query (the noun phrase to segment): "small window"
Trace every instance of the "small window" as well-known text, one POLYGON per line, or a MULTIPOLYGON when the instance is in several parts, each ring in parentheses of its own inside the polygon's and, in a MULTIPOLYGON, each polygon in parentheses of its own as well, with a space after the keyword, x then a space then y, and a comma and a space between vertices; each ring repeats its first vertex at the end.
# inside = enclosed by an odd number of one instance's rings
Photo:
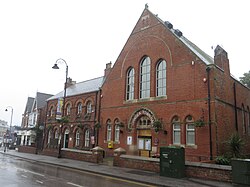
POLYGON ((177 144, 177 145, 181 144, 181 126, 179 117, 175 116, 172 121, 173 127, 173 144, 177 144))
POLYGON ((55 107, 51 106, 49 112, 49 116, 52 117, 54 116, 54 108, 55 107))
POLYGON ((247 124, 248 128, 248 135, 250 135, 250 111, 248 105, 247 107, 247 114, 248 118, 247 116, 248 122, 248 126, 247 124))
POLYGON ((107 125, 107 141, 111 141, 112 139, 112 131, 111 122, 112 121, 108 120, 107 125))
POLYGON ((70 115, 71 109, 71 108, 70 104, 67 104, 66 111, 66 115, 70 115))
POLYGON ((77 104, 77 113, 78 115, 82 113, 82 103, 81 102, 77 104))
POLYGON ((245 112, 244 105, 242 105, 242 124, 243 130, 243 134, 246 134, 246 125, 245 116, 245 112))
POLYGON ((84 143, 85 147, 89 147, 90 145, 90 132, 88 128, 85 132, 85 145, 84 143))
POLYGON ((77 146, 77 148, 80 144, 80 133, 78 129, 76 132, 76 139, 75 146, 77 146))
POLYGON ((115 121, 115 142, 119 142, 120 132, 119 120, 117 118, 115 121))
POLYGON ((89 101, 87 104, 87 112, 86 110, 87 114, 91 114, 92 112, 92 103, 89 101))
POLYGON ((57 128, 55 131, 55 139, 59 139, 59 133, 57 128))
POLYGON ((193 116, 188 116, 186 119, 186 144, 189 145, 195 145, 195 128, 194 121, 192 117, 193 116))
POLYGON ((48 135, 48 143, 49 145, 52 137, 52 130, 49 130, 48 135))

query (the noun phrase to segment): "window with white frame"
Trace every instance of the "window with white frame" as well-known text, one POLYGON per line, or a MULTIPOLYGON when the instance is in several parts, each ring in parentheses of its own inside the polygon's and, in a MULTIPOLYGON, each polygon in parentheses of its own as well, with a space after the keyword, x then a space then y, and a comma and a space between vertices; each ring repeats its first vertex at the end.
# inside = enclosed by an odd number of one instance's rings
POLYGON ((80 144, 80 133, 78 129, 76 132, 75 145, 77 148, 80 144))
POLYGON ((52 130, 49 130, 48 135, 48 143, 49 145, 52 137, 52 130))
POLYGON ((91 114, 92 112, 92 105, 91 101, 88 101, 87 104, 87 112, 86 110, 87 114, 91 114))
POLYGON ((85 132, 85 141, 84 145, 85 147, 89 147, 90 145, 90 133, 89 129, 86 129, 85 132))
POLYGON ((54 108, 55 107, 51 106, 49 111, 49 115, 51 118, 54 114, 54 108))
POLYGON ((243 130, 243 134, 246 134, 246 128, 245 115, 245 111, 243 103, 242 106, 242 124, 243 130))
POLYGON ((195 128, 194 121, 192 116, 188 116, 186 119, 186 145, 195 145, 195 128))
POLYGON ((162 60, 158 62, 156 72, 156 96, 166 96, 166 61, 164 60, 162 60))
POLYGON ((82 103, 80 101, 77 105, 77 113, 78 115, 82 113, 82 103))
POLYGON ((67 104, 66 111, 66 115, 70 115, 71 109, 71 108, 70 104, 67 104))
POLYGON ((181 127, 180 120, 178 116, 175 116, 172 121, 173 127, 173 144, 179 145, 180 143, 181 145, 181 127))
POLYGON ((134 98, 134 68, 130 68, 127 73, 127 77, 126 84, 127 84, 126 87, 126 100, 133 100, 134 98))
POLYGON ((112 131, 111 122, 112 121, 108 120, 107 125, 107 141, 111 141, 112 139, 112 131))
POLYGON ((119 142, 120 132, 120 127, 117 123, 115 126, 115 142, 119 142))
POLYGON ((139 96, 140 94, 140 99, 149 98, 150 96, 150 68, 151 62, 149 57, 145 57, 142 61, 140 65, 140 86, 139 88, 140 92, 139 96))

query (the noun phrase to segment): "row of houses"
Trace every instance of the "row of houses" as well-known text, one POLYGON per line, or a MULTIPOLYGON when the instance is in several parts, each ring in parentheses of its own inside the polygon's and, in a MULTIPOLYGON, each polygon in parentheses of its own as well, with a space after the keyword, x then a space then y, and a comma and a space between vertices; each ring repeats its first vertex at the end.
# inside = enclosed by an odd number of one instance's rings
POLYGON ((158 155, 160 147, 173 145, 185 148, 186 160, 197 161, 204 161, 213 159, 218 156, 224 154, 228 151, 224 144, 232 134, 238 133, 245 143, 244 154, 250 156, 250 89, 241 83, 230 74, 230 65, 227 53, 222 47, 217 46, 214 52, 214 58, 211 57, 186 38, 180 30, 174 28, 170 22, 162 20, 151 12, 146 6, 127 41, 121 51, 114 65, 107 63, 103 76, 77 83, 69 77, 66 83, 66 96, 62 105, 63 91, 55 95, 37 93, 36 98, 29 98, 23 117, 23 128, 34 127, 44 131, 40 139, 35 141, 35 136, 28 133, 21 135, 22 145, 30 145, 39 140, 40 149, 44 154, 52 152, 56 153, 63 148, 67 150, 89 150, 97 146, 103 148, 106 156, 113 155, 114 149, 121 148, 126 149, 126 154, 147 157, 154 157, 158 155), (58 118, 58 112, 63 112, 62 118, 58 118))

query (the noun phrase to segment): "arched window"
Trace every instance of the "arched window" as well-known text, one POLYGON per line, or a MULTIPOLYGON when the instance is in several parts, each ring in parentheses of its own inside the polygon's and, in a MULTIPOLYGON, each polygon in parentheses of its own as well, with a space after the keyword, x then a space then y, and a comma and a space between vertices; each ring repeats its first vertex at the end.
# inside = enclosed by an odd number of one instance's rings
POLYGON ((66 115, 70 115, 71 109, 71 108, 70 104, 67 104, 66 109, 66 115))
POLYGON ((49 130, 48 135, 48 143, 49 145, 52 137, 52 130, 49 130))
POLYGON ((111 122, 109 119, 107 122, 107 141, 111 141, 112 139, 112 131, 111 122))
POLYGON ((189 145, 195 145, 195 126, 194 122, 193 117, 189 115, 186 119, 186 144, 189 145))
POLYGON ((54 135, 55 139, 57 139, 59 138, 59 133, 57 128, 55 131, 55 137, 54 135))
POLYGON ((142 61, 140 65, 140 99, 149 98, 150 96, 150 63, 151 65, 150 59, 149 57, 145 57, 142 61))
POLYGON ((156 70, 156 96, 166 96, 166 62, 165 60, 161 60, 160 62, 159 60, 156 70))
POLYGON ((151 128, 152 126, 152 125, 151 121, 149 117, 145 115, 143 115, 138 119, 137 124, 137 128, 142 129, 151 128))
POLYGON ((78 115, 82 113, 82 103, 80 101, 77 105, 77 113, 78 115))
POLYGON ((178 116, 175 116, 172 121, 173 131, 173 144, 177 144, 177 145, 181 144, 181 127, 180 120, 178 116))
POLYGON ((78 129, 76 132, 75 142, 75 146, 77 146, 77 148, 80 144, 80 133, 78 129))
POLYGON ((54 116, 54 107, 52 105, 49 110, 49 115, 50 117, 54 116))
POLYGON ((84 145, 85 147, 89 147, 90 145, 90 133, 89 129, 86 129, 85 132, 85 141, 84 145))
POLYGON ((118 142, 119 142, 120 132, 120 128, 119 121, 117 118, 115 121, 115 140, 113 141, 118 142))
POLYGON ((126 86, 126 100, 133 100, 134 98, 134 68, 130 68, 127 73, 126 86))
POLYGON ((248 122, 248 126, 247 124, 248 128, 248 135, 250 135, 250 113, 249 106, 247 106, 247 114, 248 118, 247 116, 248 122))
POLYGON ((243 103, 242 106, 242 124, 243 130, 243 134, 246 134, 246 127, 245 114, 245 109, 243 103))
POLYGON ((92 112, 92 105, 91 101, 88 101, 87 104, 87 109, 86 113, 89 114, 93 113, 92 112))

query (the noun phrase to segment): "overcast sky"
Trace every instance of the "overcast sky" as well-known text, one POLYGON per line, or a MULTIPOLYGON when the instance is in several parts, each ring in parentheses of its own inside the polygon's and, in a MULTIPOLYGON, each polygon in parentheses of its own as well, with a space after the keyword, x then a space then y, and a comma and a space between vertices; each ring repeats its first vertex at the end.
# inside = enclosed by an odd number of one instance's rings
POLYGON ((0 0, 0 70, 1 80, 0 103, 0 119, 10 122, 11 112, 5 112, 5 107, 10 106, 14 109, 12 125, 20 125, 22 117, 28 97, 34 97, 37 91, 50 94, 56 94, 62 90, 65 79, 65 65, 60 63, 58 71, 51 68, 58 58, 63 58, 69 66, 69 77, 78 82, 101 76, 103 75, 105 64, 111 61, 114 63, 125 44, 147 3, 149 6, 149 10, 165 21, 169 21, 173 24, 174 28, 182 31, 184 36, 190 40, 207 53, 213 57, 212 46, 221 45, 228 53, 230 62, 231 74, 238 78, 250 70, 249 56, 250 32, 249 17, 250 19, 249 0, 209 0, 205 1, 195 0, 181 0, 175 1, 171 0, 106 0, 93 0, 89 1, 79 0, 0 0))

